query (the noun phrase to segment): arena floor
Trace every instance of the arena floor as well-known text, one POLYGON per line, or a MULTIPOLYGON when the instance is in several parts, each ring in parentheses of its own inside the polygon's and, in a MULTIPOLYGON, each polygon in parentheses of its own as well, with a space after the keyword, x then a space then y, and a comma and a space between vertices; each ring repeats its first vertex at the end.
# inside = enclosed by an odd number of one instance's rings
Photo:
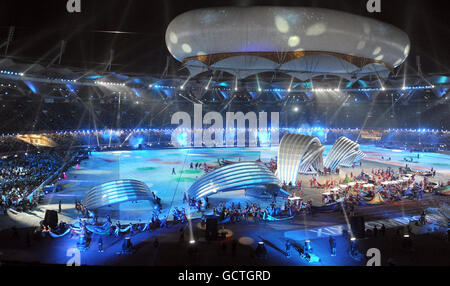
MULTIPOLYGON (((64 192, 56 194, 53 200, 49 195, 50 203, 58 202, 62 198, 63 202, 70 204, 76 200, 82 200, 86 191, 95 186, 108 181, 122 179, 135 179, 145 182, 162 200, 164 209, 169 209, 177 206, 182 207, 183 195, 197 178, 203 175, 204 171, 200 169, 190 169, 190 163, 204 163, 217 165, 218 160, 240 161, 253 161, 259 158, 264 162, 268 162, 277 155, 277 147, 261 147, 257 148, 222 148, 188 149, 169 149, 101 152, 94 152, 89 160, 83 162, 78 169, 72 168, 68 173, 68 179, 61 181, 64 192), (176 174, 171 174, 174 167, 176 174)), ((377 163, 387 163, 392 165, 405 166, 404 160, 405 157, 414 157, 413 161, 418 163, 407 163, 413 168, 420 170, 429 170, 432 166, 445 176, 450 174, 450 156, 445 154, 427 153, 420 153, 417 160, 417 153, 412 153, 400 150, 390 150, 364 144, 361 148, 367 155, 367 164, 363 164, 362 168, 374 168, 378 164, 370 164, 370 162, 377 163), (383 157, 391 157, 391 161, 380 159, 383 157)), ((222 194, 213 195, 214 200, 237 200, 242 194, 222 194)), ((332 147, 327 145, 324 155, 332 147)), ((352 170, 355 175, 360 169, 352 170)))
MULTIPOLYGON (((43 218, 46 209, 58 210, 58 203, 61 199, 63 212, 60 216, 62 220, 69 222, 77 217, 74 207, 74 203, 83 199, 85 194, 90 188, 108 181, 122 179, 136 179, 144 182, 162 199, 163 209, 163 214, 173 207, 187 207, 183 202, 183 194, 198 177, 202 176, 204 170, 198 169, 190 169, 190 163, 207 163, 216 165, 218 160, 224 159, 234 161, 256 160, 260 157, 263 162, 267 162, 277 154, 277 147, 260 147, 258 148, 230 148, 174 149, 98 152, 93 152, 91 158, 82 162, 77 170, 76 166, 67 171, 68 178, 59 182, 64 190, 60 192, 46 195, 44 202, 38 209, 23 213, 10 213, 9 218, 0 220, 0 228, 3 229, 14 225, 23 226, 38 225, 43 218), (172 168, 175 168, 176 175, 172 175, 172 168)), ((367 154, 362 167, 357 167, 353 169, 343 169, 340 176, 345 176, 345 172, 356 174, 363 170, 369 172, 374 168, 383 168, 388 164, 392 166, 404 166, 406 163, 403 158, 412 156, 415 163, 407 163, 413 168, 419 170, 429 170, 432 166, 439 172, 433 181, 445 182, 450 180, 450 155, 433 153, 419 153, 419 159, 417 159, 417 152, 411 153, 407 151, 386 149, 368 145, 361 145, 361 150, 367 154), (382 160, 380 156, 391 157, 391 161, 382 160)), ((215 205, 219 202, 242 202, 256 202, 262 205, 269 202, 245 196, 238 192, 220 193, 210 197, 211 204, 215 205)), ((319 204, 321 195, 316 189, 305 188, 304 200, 313 200, 313 204, 319 204)), ((145 220, 150 218, 152 213, 144 215, 140 214, 140 219, 145 220)), ((309 180, 308 176, 301 176, 304 181, 309 180)), ((324 155, 330 150, 331 146, 327 146, 324 155)))
MULTIPOLYGON (((77 244, 77 237, 46 240, 42 242, 32 242, 32 246, 26 246, 25 234, 21 234, 21 240, 10 240, 12 226, 26 230, 39 225, 47 209, 58 210, 58 201, 62 201, 62 212, 58 216, 60 221, 71 223, 78 218, 73 205, 76 200, 81 200, 90 188, 106 181, 129 178, 145 181, 156 194, 162 198, 163 210, 169 210, 171 206, 182 206, 183 193, 204 171, 190 169, 190 163, 203 162, 214 164, 223 158, 230 161, 256 160, 260 158, 264 163, 275 157, 277 148, 214 148, 210 149, 177 149, 98 152, 93 153, 90 159, 82 162, 77 170, 75 166, 67 172, 68 178, 59 182, 64 187, 61 192, 46 195, 44 202, 35 209, 20 213, 10 210, 7 216, 0 216, 0 238, 9 242, 0 249, 5 260, 17 261, 65 264, 68 259, 66 255, 67 250, 77 244), (175 168, 176 175, 172 175, 172 168, 175 168)), ((138 256, 123 257, 115 254, 120 250, 122 239, 114 237, 105 237, 105 253, 99 255, 94 244, 88 252, 82 254, 82 264, 95 265, 188 265, 217 265, 226 264, 253 265, 254 261, 244 255, 262 239, 267 241, 271 265, 311 265, 295 257, 287 260, 282 250, 286 239, 302 240, 311 238, 316 254, 321 257, 322 262, 314 265, 360 265, 364 262, 355 261, 345 253, 348 242, 337 233, 346 223, 343 216, 325 213, 309 217, 302 216, 292 221, 258 224, 253 223, 245 224, 227 225, 226 231, 239 240, 239 253, 237 257, 225 256, 217 261, 212 258, 217 252, 217 244, 211 246, 202 240, 203 233, 198 220, 193 220, 191 226, 193 236, 198 238, 203 247, 209 247, 196 262, 192 262, 183 244, 177 243, 178 227, 137 234, 133 236, 133 242, 140 249, 138 256), (329 257, 328 242, 328 235, 336 235, 342 255, 337 258, 329 257), (155 251, 151 243, 156 236, 161 240, 161 250, 155 251), (174 255, 179 256, 178 260, 173 260, 174 255)), ((433 181, 445 181, 450 179, 450 156, 442 154, 421 153, 417 160, 417 153, 402 152, 369 146, 360 146, 367 155, 362 167, 343 169, 341 173, 357 173, 364 169, 370 172, 372 168, 386 168, 386 164, 404 166, 403 157, 415 155, 417 163, 409 164, 412 168, 423 169, 435 168, 439 171, 433 181), (391 161, 382 160, 380 156, 391 157, 391 161)), ((361 207, 358 211, 367 218, 365 227, 370 227, 374 224, 384 223, 389 230, 408 224, 410 220, 417 217, 424 208, 437 206, 442 199, 448 203, 448 198, 440 198, 430 195, 421 201, 403 201, 398 204, 361 207)), ((440 240, 435 240, 430 248, 420 253, 424 258, 422 263, 438 263, 433 258, 436 254, 448 251, 440 240)), ((211 196, 210 202, 214 204, 219 201, 242 201, 256 202, 255 198, 231 192, 211 196)), ((390 253, 393 249, 390 240, 388 246, 376 245, 386 254, 383 259, 394 257, 398 263, 409 265, 414 259, 401 253, 390 253)), ((316 195, 320 198, 319 190, 305 188, 305 200, 316 195)), ((363 245, 364 251, 368 246, 373 247, 373 238, 368 245, 363 245)), ((145 222, 152 214, 147 217, 140 217, 145 222)), ((302 176, 302 180, 307 180, 309 176, 302 176)), ((120 223, 128 223, 125 219, 120 223)), ((378 239, 379 244, 384 240, 378 239)))

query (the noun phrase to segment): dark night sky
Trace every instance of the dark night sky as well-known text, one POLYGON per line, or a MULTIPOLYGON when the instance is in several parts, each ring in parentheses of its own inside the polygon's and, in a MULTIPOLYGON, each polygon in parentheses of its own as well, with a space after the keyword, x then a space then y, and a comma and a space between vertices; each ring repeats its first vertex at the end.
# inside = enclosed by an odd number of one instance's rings
POLYGON ((112 70, 118 72, 160 74, 164 68, 168 54, 164 39, 166 27, 173 18, 186 11, 202 7, 267 5, 282 6, 310 6, 334 9, 375 18, 394 25, 405 31, 409 35, 412 45, 408 63, 415 68, 415 55, 421 55, 422 68, 425 73, 442 72, 450 72, 450 23, 449 19, 450 9, 449 1, 425 0, 381 0, 383 12, 370 14, 366 10, 366 0, 336 0, 258 1, 254 0, 236 1, 202 1, 190 0, 186 1, 164 0, 82 0, 82 13, 70 14, 66 12, 66 0, 49 0, 41 1, 19 0, 1 0, 0 5, 0 42, 4 42, 7 38, 9 26, 14 25, 17 29, 11 46, 8 55, 35 62, 38 59, 49 60, 57 53, 60 39, 67 39, 66 50, 62 61, 63 65, 85 68, 100 68, 107 61, 111 47, 116 51, 112 70), (133 33, 117 34, 100 32, 101 31, 119 30, 133 33))

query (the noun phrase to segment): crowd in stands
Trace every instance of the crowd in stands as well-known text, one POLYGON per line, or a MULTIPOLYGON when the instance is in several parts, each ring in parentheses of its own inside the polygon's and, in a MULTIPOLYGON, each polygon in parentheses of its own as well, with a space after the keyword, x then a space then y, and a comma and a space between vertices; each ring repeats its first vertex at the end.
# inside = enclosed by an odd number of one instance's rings
MULTIPOLYGON (((32 191, 34 190, 63 167, 65 160, 72 164, 80 163, 80 151, 72 151, 67 153, 62 151, 50 150, 45 151, 21 152, 16 154, 4 155, 0 161, 0 207, 5 213, 7 209, 12 207, 19 211, 25 211, 35 206, 37 202, 36 197, 28 199, 32 191)), ((66 165, 65 168, 71 167, 66 165)))
POLYGON ((25 208, 26 198, 32 190, 40 185, 47 178, 61 167, 63 163, 63 158, 57 153, 52 153, 41 152, 37 153, 23 153, 12 155, 8 157, 3 157, 0 163, 1 206, 4 208, 8 208, 13 206, 25 208))

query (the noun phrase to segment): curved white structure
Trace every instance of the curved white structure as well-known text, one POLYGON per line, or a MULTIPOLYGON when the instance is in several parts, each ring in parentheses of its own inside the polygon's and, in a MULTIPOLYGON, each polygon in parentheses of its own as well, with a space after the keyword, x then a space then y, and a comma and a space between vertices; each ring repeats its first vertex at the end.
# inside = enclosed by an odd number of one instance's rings
POLYGON ((83 204, 90 210, 94 210, 106 207, 109 208, 115 206, 119 209, 122 208, 118 205, 127 204, 134 202, 143 201, 148 202, 148 205, 154 205, 154 201, 150 190, 146 184, 140 181, 129 179, 110 181, 94 187, 84 196, 83 204))
POLYGON ((230 164, 210 172, 201 177, 189 188, 188 193, 190 198, 199 199, 206 196, 212 195, 218 192, 222 192, 246 189, 263 186, 274 186, 276 191, 285 192, 280 188, 281 184, 277 177, 263 164, 258 162, 240 162, 238 163, 230 164))
POLYGON ((351 166, 353 162, 361 159, 366 155, 359 150, 359 144, 347 138, 342 136, 335 143, 327 155, 324 161, 324 166, 332 171, 333 171, 340 165, 347 166, 351 166))
POLYGON ((357 162, 363 159, 366 155, 366 154, 361 151, 358 151, 358 152, 351 156, 350 156, 346 159, 345 159, 340 162, 340 166, 348 167, 352 167, 353 163, 357 162))
POLYGON ((276 173, 281 182, 288 184, 291 183, 295 185, 297 182, 298 173, 307 173, 314 172, 318 169, 323 169, 323 160, 322 153, 325 148, 317 137, 307 135, 295 134, 286 134, 282 139, 280 143, 278 152, 277 173, 276 173))
POLYGON ((402 64, 410 52, 410 39, 402 30, 377 20, 340 11, 319 8, 262 6, 260 7, 234 7, 208 8, 189 11, 178 16, 172 20, 167 29, 165 38, 168 50, 178 61, 183 62, 193 76, 209 69, 220 69, 233 74, 239 78, 266 71, 276 70, 285 72, 295 77, 305 77, 301 72, 342 74, 359 73, 385 73, 402 64))

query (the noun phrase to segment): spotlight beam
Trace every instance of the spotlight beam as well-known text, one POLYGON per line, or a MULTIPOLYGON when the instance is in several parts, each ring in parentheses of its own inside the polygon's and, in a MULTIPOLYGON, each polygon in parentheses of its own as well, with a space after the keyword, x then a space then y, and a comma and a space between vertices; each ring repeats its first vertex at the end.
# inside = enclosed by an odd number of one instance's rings
POLYGON ((295 77, 291 77, 291 80, 289 86, 287 90, 287 92, 290 92, 291 90, 294 78, 295 77))
POLYGON ((208 90, 213 77, 214 76, 211 76, 205 88, 205 90, 208 90))

